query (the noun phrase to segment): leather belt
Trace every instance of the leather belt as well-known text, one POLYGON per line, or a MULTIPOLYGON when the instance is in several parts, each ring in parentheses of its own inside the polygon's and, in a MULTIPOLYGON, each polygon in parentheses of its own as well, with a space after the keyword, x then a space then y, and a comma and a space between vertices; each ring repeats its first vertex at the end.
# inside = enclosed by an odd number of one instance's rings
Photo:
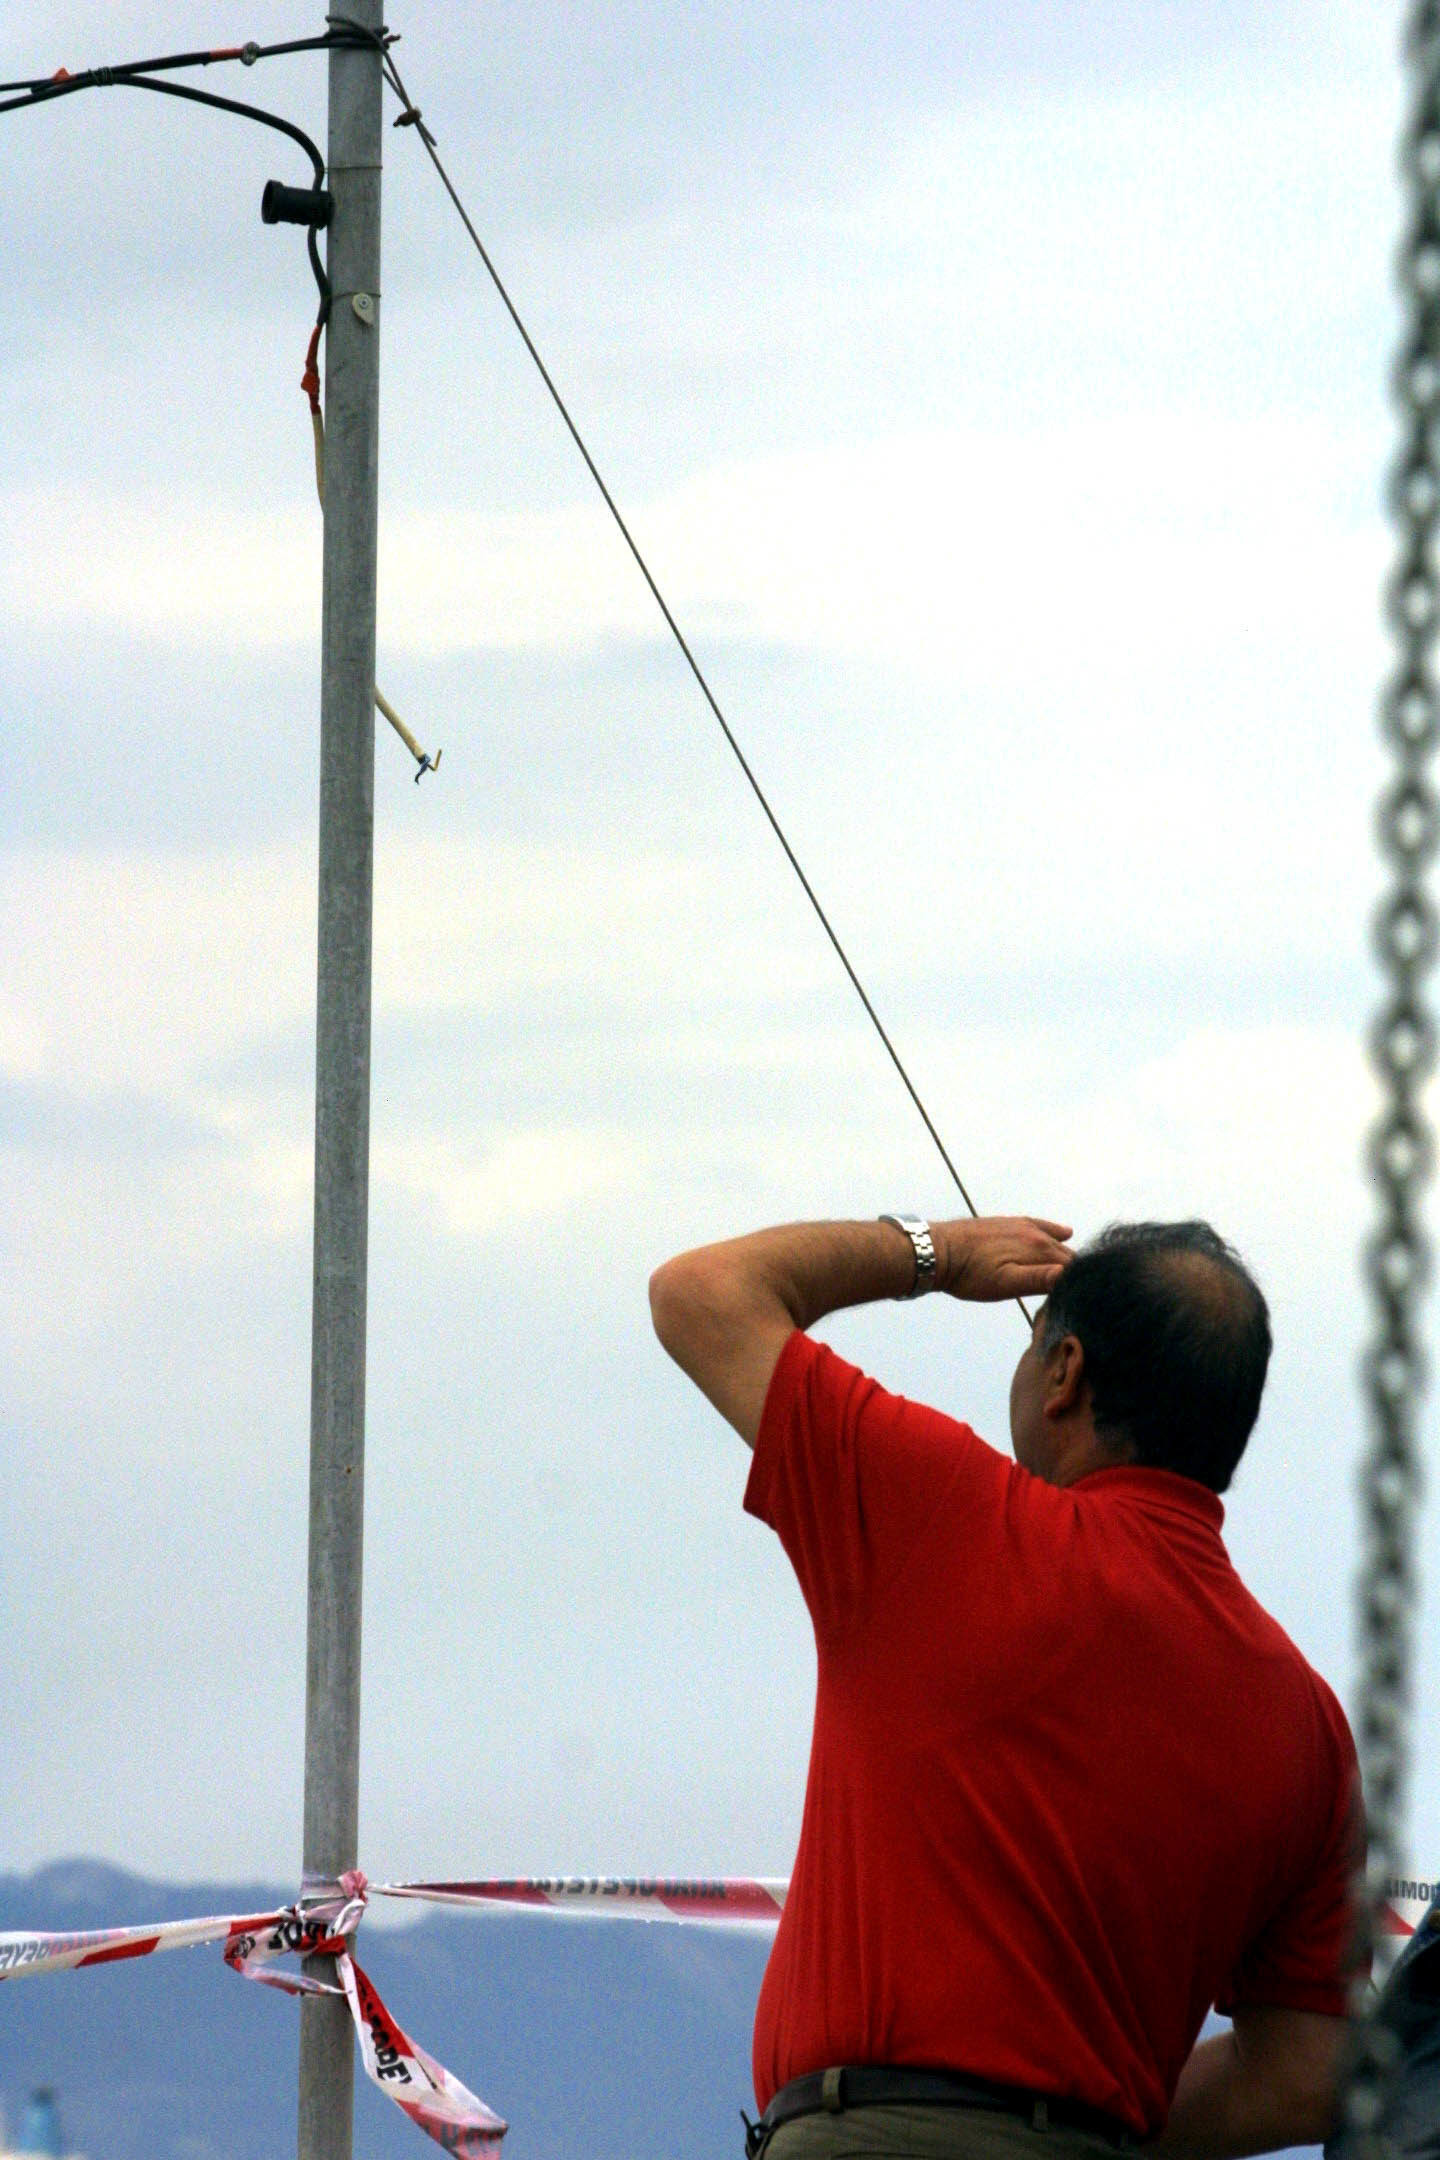
POLYGON ((840 2113, 855 2107, 905 2104, 965 2107, 1016 2115, 1041 2132, 1053 2124, 1090 2131, 1122 2150, 1136 2141, 1128 2125, 1078 2100, 1011 2087, 948 2070, 869 2064, 835 2067, 793 2078, 774 2095, 757 2124, 747 2123, 746 2150, 750 2160, 757 2160, 772 2134, 781 2124, 811 2113, 840 2113))

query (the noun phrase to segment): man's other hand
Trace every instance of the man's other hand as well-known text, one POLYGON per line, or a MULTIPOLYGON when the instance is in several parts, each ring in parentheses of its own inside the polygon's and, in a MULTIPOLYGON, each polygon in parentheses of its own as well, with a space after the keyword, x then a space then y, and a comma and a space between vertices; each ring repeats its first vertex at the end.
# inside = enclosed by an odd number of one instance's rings
POLYGON ((1074 1256, 1067 1243, 1073 1233, 1069 1225, 1030 1217, 960 1218, 931 1225, 937 1258, 936 1288, 963 1301, 994 1301, 1048 1293, 1074 1256))

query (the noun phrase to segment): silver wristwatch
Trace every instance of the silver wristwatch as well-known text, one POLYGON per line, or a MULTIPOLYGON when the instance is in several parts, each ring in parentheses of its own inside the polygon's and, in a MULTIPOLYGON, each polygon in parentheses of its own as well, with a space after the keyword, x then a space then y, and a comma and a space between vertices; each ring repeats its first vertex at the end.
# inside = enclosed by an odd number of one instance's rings
POLYGON ((908 1292, 901 1293, 899 1301, 908 1301, 935 1289, 937 1277, 937 1258, 930 1225, 925 1219, 913 1214, 883 1214, 878 1219, 899 1229, 908 1237, 914 1250, 916 1269, 914 1284, 908 1292))

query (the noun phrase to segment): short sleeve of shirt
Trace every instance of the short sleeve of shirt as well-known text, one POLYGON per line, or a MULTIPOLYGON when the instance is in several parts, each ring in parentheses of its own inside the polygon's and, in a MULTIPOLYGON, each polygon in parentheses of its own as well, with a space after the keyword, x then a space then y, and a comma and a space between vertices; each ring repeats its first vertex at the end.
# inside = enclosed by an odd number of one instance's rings
POLYGON ((790 1558, 819 1636, 836 1631, 872 1591, 900 1569, 938 1515, 990 1502, 1000 1505, 1011 1465, 964 1424, 889 1392, 820 1343, 797 1331, 781 1353, 766 1399, 743 1505, 775 1530, 790 1558))
POLYGON ((1271 2006, 1341 2017, 1346 2011, 1346 1966, 1351 1944, 1353 1881, 1363 1853, 1365 1837, 1358 1768, 1348 1727, 1332 1698, 1331 1719, 1333 1805, 1328 1832, 1312 1871, 1287 1897, 1241 1958, 1217 2007, 1228 2016, 1237 2008, 1271 2006))

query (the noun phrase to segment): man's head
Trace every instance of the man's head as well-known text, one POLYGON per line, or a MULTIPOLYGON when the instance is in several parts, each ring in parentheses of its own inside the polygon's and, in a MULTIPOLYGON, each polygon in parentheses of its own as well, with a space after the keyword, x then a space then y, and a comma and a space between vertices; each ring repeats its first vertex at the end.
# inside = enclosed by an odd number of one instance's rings
POLYGON ((1257 1418, 1272 1343, 1265 1299, 1237 1254, 1205 1222, 1114 1224, 1074 1259, 1049 1294, 1011 1386, 1011 1423, 1017 1461, 1055 1482, 1064 1483, 1107 1460, 1165 1469, 1196 1480, 1218 1493, 1226 1490, 1257 1418))

